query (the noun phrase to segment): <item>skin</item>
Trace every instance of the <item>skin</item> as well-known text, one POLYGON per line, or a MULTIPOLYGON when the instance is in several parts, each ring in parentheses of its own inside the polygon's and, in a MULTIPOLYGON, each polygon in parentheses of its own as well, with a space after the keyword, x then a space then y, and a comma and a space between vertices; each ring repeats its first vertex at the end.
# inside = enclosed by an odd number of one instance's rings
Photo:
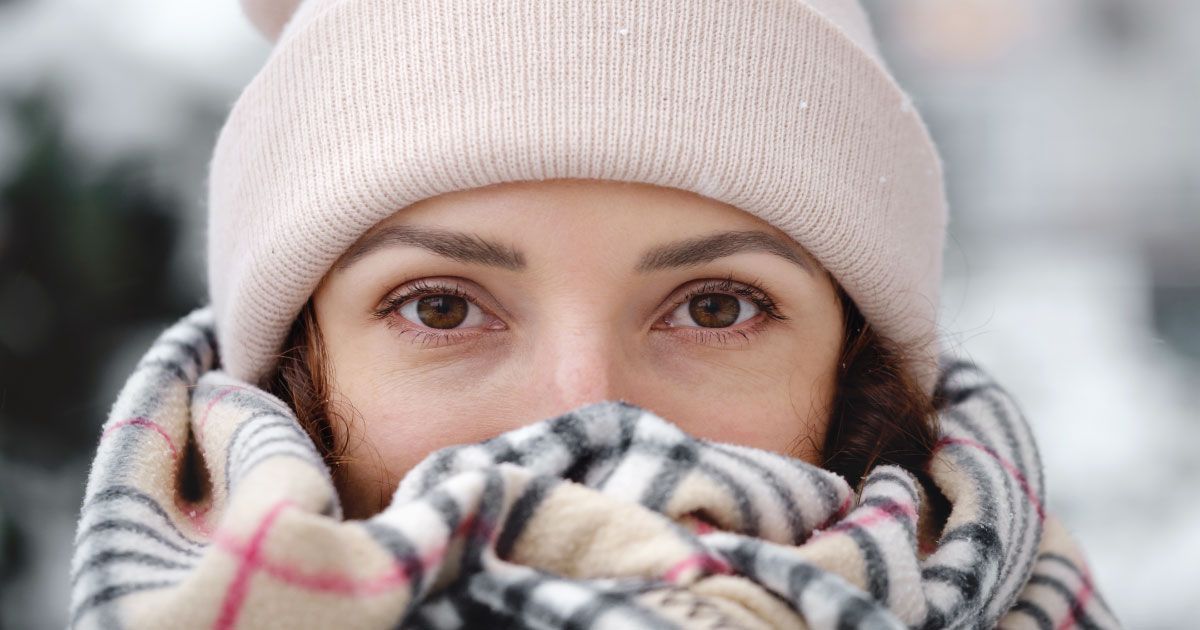
POLYGON ((423 199, 377 224, 355 244, 385 243, 361 255, 351 246, 315 289, 314 304, 332 375, 333 411, 349 421, 334 427, 350 461, 338 473, 346 516, 364 519, 385 507, 400 477, 429 453, 444 446, 477 441, 597 401, 619 399, 645 407, 695 436, 771 450, 817 463, 833 400, 843 327, 834 281, 815 259, 781 231, 738 208, 687 191, 644 184, 594 180, 549 180, 505 183, 423 199), (716 259, 686 266, 638 270, 644 252, 666 244, 728 231, 754 231, 775 237, 796 260, 762 249, 732 252, 701 247, 716 259), (403 239, 381 242, 378 235, 421 228, 457 231, 495 242, 504 250, 520 252, 521 269, 448 258, 403 239), (772 300, 783 320, 771 318, 755 297, 735 292, 756 285, 772 300), (388 303, 414 285, 435 286, 434 294, 388 303), (447 286, 467 292, 467 298, 444 293, 447 286))

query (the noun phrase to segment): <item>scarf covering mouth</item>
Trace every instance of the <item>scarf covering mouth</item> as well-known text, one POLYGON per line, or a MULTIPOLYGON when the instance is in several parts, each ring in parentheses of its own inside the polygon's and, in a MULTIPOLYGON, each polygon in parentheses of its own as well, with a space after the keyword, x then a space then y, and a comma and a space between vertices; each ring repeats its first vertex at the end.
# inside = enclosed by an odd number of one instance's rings
POLYGON ((929 510, 924 490, 911 473, 893 464, 872 467, 857 492, 838 474, 785 455, 692 437, 650 411, 618 400, 591 404, 475 444, 449 447, 430 454, 401 480, 387 509, 367 520, 344 520, 330 472, 292 411, 276 397, 219 370, 211 307, 205 305, 166 329, 143 356, 114 403, 89 474, 71 565, 70 627, 131 628, 800 628, 1120 628, 1095 586, 1081 549, 1059 520, 1046 512, 1042 464, 1028 424, 1010 396, 970 362, 943 356, 938 388, 949 400, 940 413, 941 435, 928 472, 952 507, 934 549, 918 548, 918 522, 929 510))

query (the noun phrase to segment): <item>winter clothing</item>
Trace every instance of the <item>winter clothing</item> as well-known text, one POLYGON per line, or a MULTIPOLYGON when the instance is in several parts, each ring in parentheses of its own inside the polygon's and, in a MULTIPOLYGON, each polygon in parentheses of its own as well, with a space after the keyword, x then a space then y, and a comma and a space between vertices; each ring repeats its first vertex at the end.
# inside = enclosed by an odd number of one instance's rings
POLYGON ((941 413, 942 435, 928 472, 952 507, 935 549, 918 549, 916 531, 932 516, 924 489, 906 469, 888 465, 872 468, 856 493, 841 476, 799 460, 751 448, 696 439, 648 411, 619 401, 593 404, 477 443, 436 451, 405 476, 385 512, 365 521, 344 521, 328 469, 291 411, 282 401, 214 366, 218 365, 213 311, 205 306, 164 331, 137 366, 112 410, 90 473, 72 563, 71 625, 78 628, 389 627, 772 628, 870 628, 1119 627, 1090 578, 1085 558, 1063 526, 1046 509, 1042 463, 1028 426, 1015 402, 977 366, 944 356, 937 387, 949 402, 941 413))
POLYGON ((640 182, 687 190, 730 204, 776 226, 804 247, 837 279, 877 331, 915 349, 912 369, 930 392, 936 375, 936 318, 947 212, 942 165, 924 123, 879 56, 868 19, 856 0, 556 0, 552 2, 433 0, 244 0, 248 13, 276 43, 268 61, 235 103, 216 145, 209 176, 208 277, 226 369, 235 377, 260 385, 270 372, 290 325, 325 273, 350 245, 378 222, 422 198, 504 181, 581 178, 640 182))

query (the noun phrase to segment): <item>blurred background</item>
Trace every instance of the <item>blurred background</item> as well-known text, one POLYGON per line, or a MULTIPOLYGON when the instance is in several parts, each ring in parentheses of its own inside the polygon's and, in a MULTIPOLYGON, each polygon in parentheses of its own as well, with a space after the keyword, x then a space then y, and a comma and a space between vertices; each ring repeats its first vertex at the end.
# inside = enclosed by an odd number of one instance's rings
MULTIPOLYGON (((1187 627, 1200 574, 1200 455, 1200 109, 1200 3, 1193 0, 864 0, 891 68, 925 117, 945 162, 952 213, 941 318, 948 345, 982 364, 1022 402, 1044 457, 1050 506, 1081 541, 1101 592, 1130 629, 1187 627)), ((161 329, 202 302, 204 291, 204 187, 207 161, 223 117, 270 50, 230 0, 0 0, 0 628, 60 628, 65 625, 68 562, 88 465, 109 407, 135 363, 161 329)))

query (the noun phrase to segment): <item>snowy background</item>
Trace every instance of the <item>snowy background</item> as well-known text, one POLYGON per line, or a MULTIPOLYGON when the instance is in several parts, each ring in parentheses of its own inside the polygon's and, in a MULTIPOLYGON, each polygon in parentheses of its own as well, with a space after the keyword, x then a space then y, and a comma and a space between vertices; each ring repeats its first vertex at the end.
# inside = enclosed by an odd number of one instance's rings
MULTIPOLYGON (((1023 403, 1045 460, 1050 506, 1082 542, 1101 591, 1128 628, 1187 628, 1200 577, 1200 456, 1200 152, 1200 3, 1193 0, 865 0, 890 66, 925 118, 945 160, 952 213, 941 321, 950 346, 983 364, 1023 403)), ((98 428, 127 373, 156 333, 191 307, 203 292, 202 191, 207 160, 226 111, 270 51, 243 19, 235 0, 0 0, 0 628, 59 628, 65 625, 67 568, 74 521, 98 428)))

